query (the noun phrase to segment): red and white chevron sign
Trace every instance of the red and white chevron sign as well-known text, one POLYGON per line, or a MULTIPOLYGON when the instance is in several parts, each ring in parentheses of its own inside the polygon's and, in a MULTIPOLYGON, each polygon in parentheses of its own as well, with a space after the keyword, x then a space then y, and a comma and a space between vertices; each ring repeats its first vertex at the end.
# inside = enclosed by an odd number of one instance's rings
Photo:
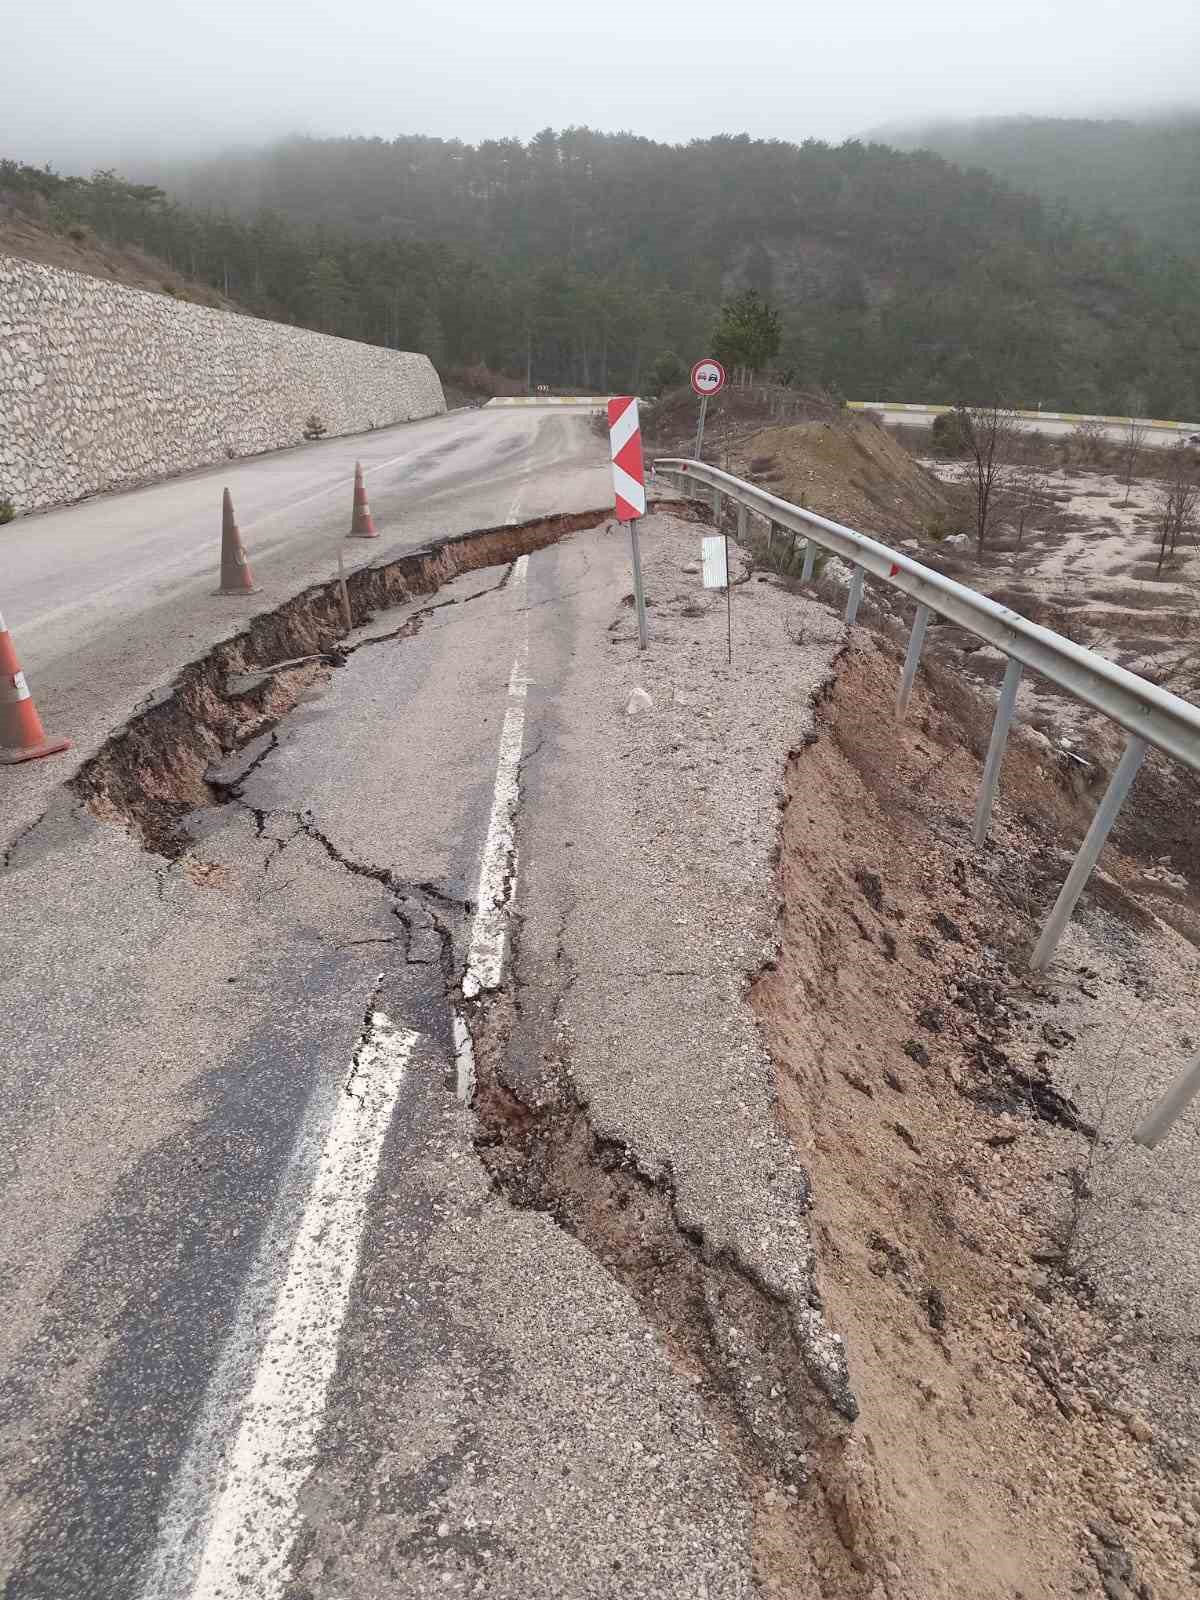
POLYGON ((610 431, 610 448, 617 518, 623 522, 645 515, 646 505, 643 457, 637 398, 630 396, 613 397, 608 403, 608 419, 610 431))

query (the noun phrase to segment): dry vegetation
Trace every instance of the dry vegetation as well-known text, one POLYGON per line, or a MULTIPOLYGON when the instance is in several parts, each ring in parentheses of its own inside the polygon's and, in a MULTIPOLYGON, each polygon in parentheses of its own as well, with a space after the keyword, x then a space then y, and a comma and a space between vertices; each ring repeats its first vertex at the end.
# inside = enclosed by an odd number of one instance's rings
POLYGON ((0 253, 200 304, 233 311, 243 309, 215 289, 175 270, 161 259, 133 245, 118 245, 100 238, 88 227, 78 225, 67 230, 54 230, 44 214, 33 203, 35 197, 10 195, 0 190, 0 253))

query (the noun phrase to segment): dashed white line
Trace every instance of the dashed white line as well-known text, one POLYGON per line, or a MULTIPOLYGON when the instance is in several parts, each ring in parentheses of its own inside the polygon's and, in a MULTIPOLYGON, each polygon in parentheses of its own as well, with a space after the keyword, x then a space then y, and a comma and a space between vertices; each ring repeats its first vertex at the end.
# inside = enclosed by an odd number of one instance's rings
MULTIPOLYGON (((336 1366, 342 1324, 357 1266, 367 1207, 393 1111, 418 1035, 395 1026, 384 1013, 376 1010, 332 1117, 230 1450, 225 1454, 204 1418, 177 1479, 140 1594, 148 1600, 279 1600, 292 1577, 288 1559, 298 1525, 299 1494, 315 1463, 315 1447, 324 1416, 327 1391, 336 1366)), ((211 1403, 221 1409, 228 1404, 218 1368, 211 1403)))

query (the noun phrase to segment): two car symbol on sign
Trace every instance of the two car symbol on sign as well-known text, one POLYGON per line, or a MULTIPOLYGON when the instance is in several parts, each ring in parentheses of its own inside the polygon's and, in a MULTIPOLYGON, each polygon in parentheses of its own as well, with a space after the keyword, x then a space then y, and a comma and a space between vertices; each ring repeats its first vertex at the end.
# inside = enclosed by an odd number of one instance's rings
POLYGON ((707 358, 696 363, 691 372, 691 384, 695 392, 701 396, 710 396, 716 394, 724 386, 726 379, 725 370, 719 362, 707 358))

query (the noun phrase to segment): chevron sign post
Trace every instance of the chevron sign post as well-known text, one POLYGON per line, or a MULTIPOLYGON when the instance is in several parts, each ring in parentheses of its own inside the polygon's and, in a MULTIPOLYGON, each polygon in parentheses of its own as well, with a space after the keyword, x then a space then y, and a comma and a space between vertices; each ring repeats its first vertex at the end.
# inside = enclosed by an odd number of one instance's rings
POLYGON ((613 397, 608 404, 608 418, 610 433, 610 449, 617 519, 629 525, 639 636, 639 649, 645 651, 647 644, 646 612, 641 570, 637 520, 646 513, 643 454, 636 396, 613 397))
POLYGON ((644 467, 637 397, 621 396, 610 399, 608 409, 612 468, 617 516, 620 521, 630 521, 645 514, 644 467))

